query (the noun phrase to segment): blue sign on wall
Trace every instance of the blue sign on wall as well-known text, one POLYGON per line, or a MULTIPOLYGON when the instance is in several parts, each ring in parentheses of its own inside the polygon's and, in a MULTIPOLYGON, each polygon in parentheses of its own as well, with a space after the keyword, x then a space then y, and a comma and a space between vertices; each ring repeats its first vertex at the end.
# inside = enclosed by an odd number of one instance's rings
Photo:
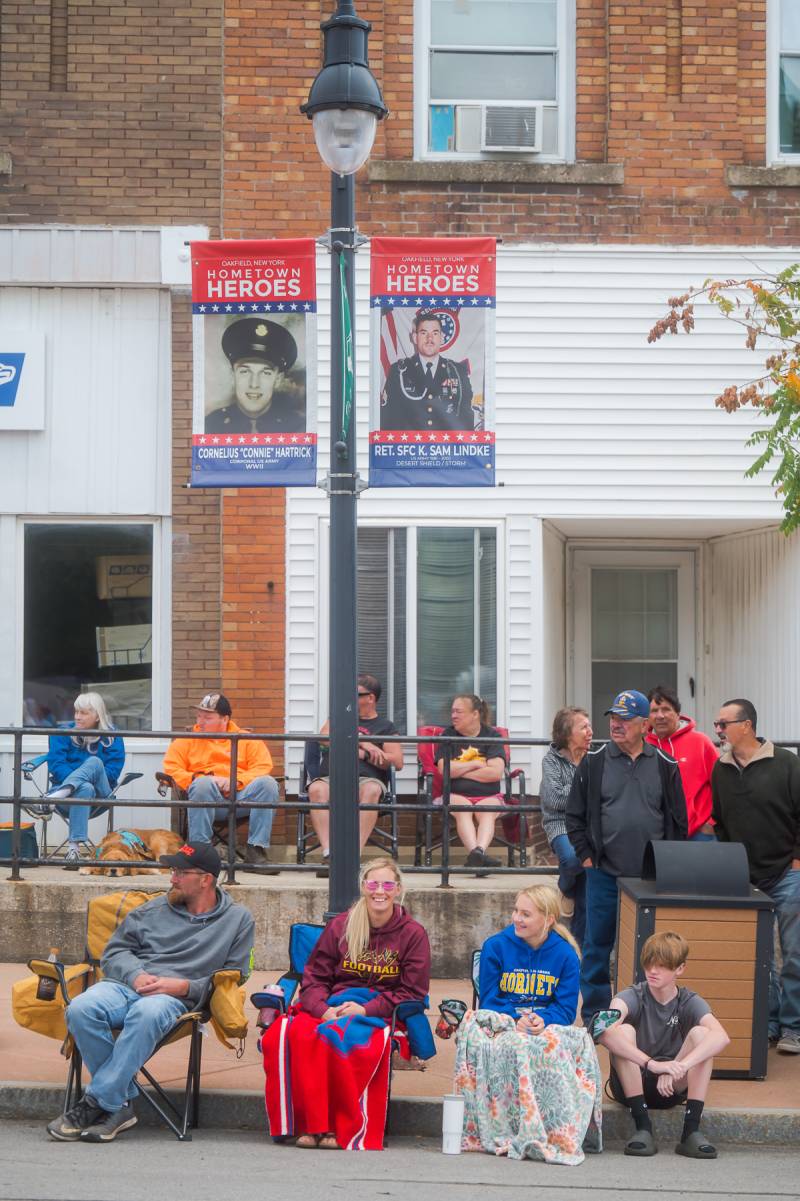
POLYGON ((0 351, 0 407, 13 407, 16 401, 19 384, 23 366, 26 356, 24 352, 8 352, 0 351))

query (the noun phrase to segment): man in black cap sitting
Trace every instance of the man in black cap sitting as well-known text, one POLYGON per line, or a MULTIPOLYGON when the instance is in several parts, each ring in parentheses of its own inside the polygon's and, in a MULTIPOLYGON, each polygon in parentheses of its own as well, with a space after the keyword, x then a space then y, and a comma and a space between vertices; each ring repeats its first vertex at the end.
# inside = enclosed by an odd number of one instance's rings
POLYGON ((134 1077, 181 1015, 205 1004, 214 972, 238 968, 243 982, 251 972, 255 923, 249 911, 216 887, 222 860, 209 843, 191 842, 159 861, 172 869, 171 891, 131 911, 108 941, 100 962, 104 978, 71 1001, 66 1012, 67 1026, 92 1077, 81 1100, 47 1125, 48 1134, 57 1141, 108 1142, 138 1121, 131 1103, 137 1094, 134 1077))
POLYGON ((240 319, 227 326, 222 336, 221 346, 232 367, 235 396, 235 403, 208 413, 205 422, 205 432, 214 434, 296 433, 305 431, 305 414, 293 407, 286 395, 281 393, 284 377, 297 359, 297 345, 291 333, 280 324, 262 317, 240 319))

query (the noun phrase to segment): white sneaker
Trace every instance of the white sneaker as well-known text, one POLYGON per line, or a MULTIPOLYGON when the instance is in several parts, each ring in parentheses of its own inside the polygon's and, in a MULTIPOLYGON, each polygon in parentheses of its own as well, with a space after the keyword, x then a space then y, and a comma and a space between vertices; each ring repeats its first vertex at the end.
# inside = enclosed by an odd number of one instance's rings
POLYGON ((777 1045, 777 1051, 787 1054, 800 1054, 800 1031, 783 1031, 777 1045))

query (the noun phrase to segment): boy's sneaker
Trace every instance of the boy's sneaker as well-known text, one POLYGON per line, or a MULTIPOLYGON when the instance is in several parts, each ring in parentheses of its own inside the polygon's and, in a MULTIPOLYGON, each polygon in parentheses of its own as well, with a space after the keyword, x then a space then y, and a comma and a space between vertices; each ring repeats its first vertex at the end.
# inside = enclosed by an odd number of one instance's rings
POLYGON ((48 1124, 47 1129, 50 1136, 58 1141, 77 1141, 81 1136, 83 1132, 109 1115, 88 1096, 84 1095, 75 1105, 48 1124))
POLYGON ((71 871, 77 871, 80 864, 80 852, 77 848, 69 847, 65 855, 64 862, 64 870, 71 871))
POLYGON ((127 1102, 122 1108, 112 1113, 104 1113, 94 1124, 83 1130, 80 1137, 82 1141, 101 1143, 113 1141, 118 1134, 136 1124, 138 1120, 131 1102, 127 1102))
POLYGON ((777 1043, 777 1050, 782 1053, 789 1054, 800 1054, 800 1031, 784 1031, 777 1043))

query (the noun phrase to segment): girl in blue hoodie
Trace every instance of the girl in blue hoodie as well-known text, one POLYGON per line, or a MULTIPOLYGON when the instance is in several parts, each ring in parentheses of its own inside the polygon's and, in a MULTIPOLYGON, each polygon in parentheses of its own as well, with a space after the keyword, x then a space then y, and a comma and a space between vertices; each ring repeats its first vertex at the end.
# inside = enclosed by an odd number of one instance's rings
POLYGON ((557 891, 548 885, 536 885, 521 891, 516 898, 511 925, 486 940, 481 951, 479 987, 479 1008, 512 1015, 520 1032, 538 1034, 548 1025, 572 1025, 576 1017, 578 1000, 580 954, 574 938, 559 921, 561 900, 557 891))

